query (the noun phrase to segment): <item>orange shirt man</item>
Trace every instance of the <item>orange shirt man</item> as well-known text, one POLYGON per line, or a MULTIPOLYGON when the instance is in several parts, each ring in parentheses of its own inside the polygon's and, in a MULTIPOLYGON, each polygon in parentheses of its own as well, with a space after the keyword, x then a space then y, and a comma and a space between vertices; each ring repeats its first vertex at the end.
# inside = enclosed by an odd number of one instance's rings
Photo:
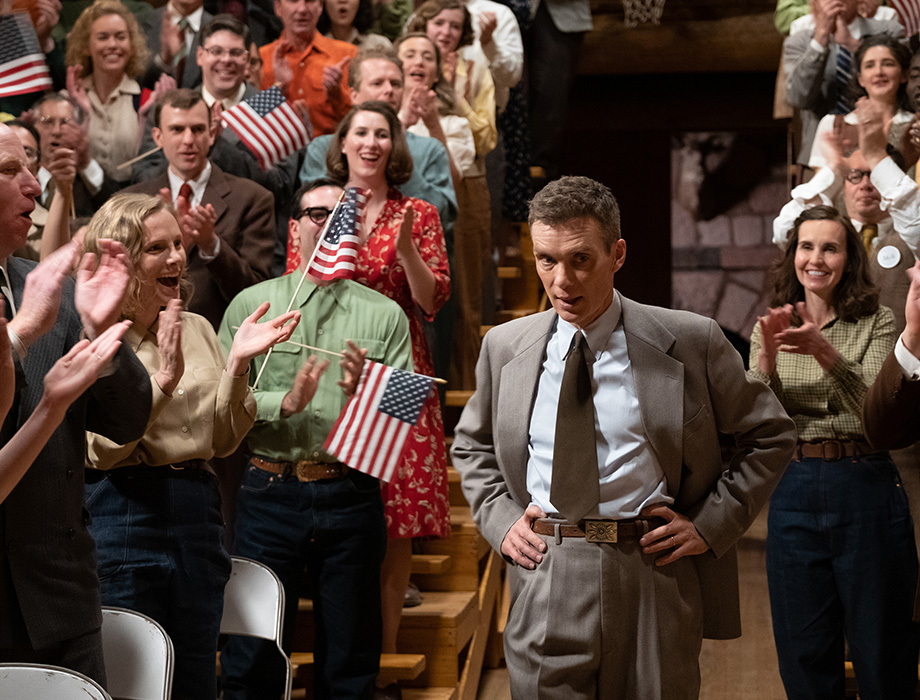
POLYGON ((314 135, 331 134, 351 107, 347 84, 347 64, 357 52, 357 47, 351 44, 324 37, 315 30, 323 7, 321 0, 274 0, 274 11, 284 25, 282 36, 277 40, 261 48, 260 53, 264 65, 261 88, 266 89, 277 83, 281 85, 286 97, 291 101, 301 99, 307 102, 314 135))

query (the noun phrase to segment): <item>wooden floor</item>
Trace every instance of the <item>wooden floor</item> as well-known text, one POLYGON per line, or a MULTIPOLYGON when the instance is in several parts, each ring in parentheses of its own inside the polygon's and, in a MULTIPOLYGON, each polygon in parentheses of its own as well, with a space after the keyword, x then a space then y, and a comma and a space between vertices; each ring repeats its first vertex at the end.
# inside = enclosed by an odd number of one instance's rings
MULTIPOLYGON (((739 544, 739 574, 740 578, 743 634, 739 639, 727 641, 704 640, 700 662, 702 679, 701 700, 783 700, 785 696, 778 671, 775 649, 772 636, 765 567, 766 510, 758 516, 754 524, 739 544)), ((510 700, 507 670, 503 668, 484 672, 479 690, 478 700, 510 700)))

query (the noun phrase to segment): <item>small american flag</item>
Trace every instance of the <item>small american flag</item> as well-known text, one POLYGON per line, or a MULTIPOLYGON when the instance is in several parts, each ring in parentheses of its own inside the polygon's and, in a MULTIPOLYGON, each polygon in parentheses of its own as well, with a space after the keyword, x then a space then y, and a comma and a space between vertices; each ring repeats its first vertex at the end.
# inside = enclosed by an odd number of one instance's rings
POLYGON ((906 30, 907 37, 910 37, 920 32, 920 0, 892 0, 891 4, 897 12, 900 20, 906 30))
POLYGON ((353 187, 345 190, 334 211, 330 214, 321 238, 314 251, 306 273, 323 280, 344 279, 352 279, 356 267, 355 263, 360 242, 360 236, 364 226, 364 211, 366 203, 365 189, 353 187))
POLYGON ((323 449, 351 467, 384 481, 390 481, 396 471, 410 430, 417 424, 419 416, 434 383, 434 379, 366 360, 356 393, 347 403, 326 440, 323 449))
POLYGON ((44 54, 39 45, 36 33, 28 14, 19 12, 0 17, 0 97, 36 92, 53 87, 44 54))
POLYGON ((306 146, 309 140, 307 127, 285 99, 279 87, 274 86, 250 97, 222 114, 222 122, 235 132, 257 158, 263 170, 267 170, 296 151, 306 146))

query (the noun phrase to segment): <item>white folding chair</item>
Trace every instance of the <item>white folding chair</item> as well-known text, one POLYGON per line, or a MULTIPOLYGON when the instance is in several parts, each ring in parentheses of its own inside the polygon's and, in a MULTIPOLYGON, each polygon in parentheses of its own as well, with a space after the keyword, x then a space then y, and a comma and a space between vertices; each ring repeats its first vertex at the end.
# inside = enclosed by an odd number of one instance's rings
POLYGON ((285 603, 284 590, 280 580, 271 569, 255 560, 233 556, 231 575, 225 588, 223 614, 220 631, 223 634, 247 636, 274 641, 285 662, 286 674, 284 700, 290 700, 292 684, 292 662, 282 648, 282 634, 285 603))
POLYGON ((96 682, 80 673, 50 665, 18 663, 2 663, 0 667, 0 697, 18 700, 112 700, 111 696, 96 682))
POLYGON ((170 700, 172 687, 174 655, 173 644, 163 627, 153 619, 138 612, 116 607, 102 607, 102 641, 109 693, 118 700, 170 700))

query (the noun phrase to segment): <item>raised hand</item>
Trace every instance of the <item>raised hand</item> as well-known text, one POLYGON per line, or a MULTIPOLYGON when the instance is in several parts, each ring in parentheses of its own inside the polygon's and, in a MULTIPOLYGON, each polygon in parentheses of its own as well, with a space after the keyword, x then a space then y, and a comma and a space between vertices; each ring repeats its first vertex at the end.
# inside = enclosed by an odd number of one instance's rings
POLYGON ((480 14, 479 20, 480 36, 480 44, 484 46, 485 45, 492 41, 492 35, 497 26, 497 17, 495 13, 491 11, 485 11, 480 14))
POLYGON ((27 348, 51 329, 58 315, 64 283, 71 274, 77 253, 77 243, 71 242, 55 251, 30 272, 26 278, 21 307, 13 320, 9 322, 9 328, 14 331, 27 348))
POLYGON ((165 309, 160 312, 157 334, 157 340, 160 356, 160 367, 154 378, 163 393, 171 397, 184 373, 184 356, 182 350, 182 315, 181 301, 177 298, 169 301, 165 309))
POLYGON ((291 107, 304 124, 308 133, 308 137, 311 141, 313 137, 313 129, 309 114, 309 108, 305 100, 301 99, 291 101, 291 107))
POLYGON ((78 269, 75 299, 75 305, 83 323, 84 329, 90 339, 94 339, 119 319, 132 268, 126 249, 121 243, 108 239, 98 239, 97 245, 102 254, 97 266, 96 254, 85 253, 78 269))
POLYGON ((76 177, 78 164, 78 157, 75 150, 61 146, 52 151, 48 160, 47 169, 50 173, 56 189, 63 193, 68 193, 72 191, 73 183, 76 177))
POLYGON ((82 81, 83 73, 83 69, 82 65, 68 66, 66 74, 66 89, 70 97, 79 104, 84 111, 88 120, 91 114, 91 104, 87 93, 82 81))
POLYGON ((792 306, 788 304, 782 307, 768 309, 767 314, 758 319, 762 337, 762 343, 758 357, 758 368, 766 374, 771 374, 775 369, 776 357, 780 344, 775 336, 789 327, 792 315, 792 306))
POLYGON ((295 377, 292 388, 283 398, 280 411, 281 418, 286 418, 303 411, 306 406, 315 394, 320 378, 329 366, 329 362, 325 360, 317 363, 315 355, 311 355, 304 364, 295 377))
POLYGON ((251 360, 267 351, 277 343, 287 341, 299 323, 301 316, 300 311, 290 311, 264 323, 257 323, 270 309, 270 303, 265 301, 255 311, 242 322, 234 337, 227 363, 227 372, 233 376, 241 376, 245 374, 251 360))
POLYGON ((803 322, 799 328, 789 328, 776 334, 777 341, 780 345, 779 350, 786 352, 813 356, 825 370, 830 368, 839 355, 832 345, 824 338, 818 325, 807 309, 805 302, 797 302, 796 309, 803 322))
POLYGON ((58 23, 62 6, 60 0, 37 0, 36 4, 39 14, 35 24, 36 32, 39 44, 42 49, 46 53, 53 48, 53 43, 49 43, 50 36, 53 29, 58 23))
POLYGON ((173 14, 172 10, 168 9, 162 13, 162 20, 160 30, 160 58, 165 66, 172 68, 175 58, 178 54, 185 40, 184 31, 177 22, 173 22, 173 14))
POLYGON ((197 245, 202 252, 210 256, 214 256, 217 243, 215 227, 217 217, 216 212, 211 204, 191 206, 181 196, 177 204, 180 228, 183 235, 183 242, 187 250, 193 245, 197 245))
POLYGON ((343 379, 336 381, 347 397, 350 397, 356 392, 363 369, 364 362, 366 358, 367 350, 360 348, 350 340, 346 340, 347 348, 343 352, 344 358, 339 362, 343 372, 343 379))
POLYGON ((210 111, 210 129, 212 137, 215 142, 219 139, 222 134, 223 128, 222 116, 223 106, 219 100, 215 100, 210 111))
POLYGON ((862 97, 856 101, 855 110, 858 123, 857 127, 859 148, 870 169, 874 169, 887 155, 887 136, 892 120, 886 117, 883 111, 866 97, 862 97))
POLYGON ((272 59, 273 69, 275 81, 283 92, 287 95, 287 87, 293 80, 293 71, 284 56, 290 46, 288 42, 282 38, 278 43, 272 59))
POLYGON ((341 83, 344 72, 351 59, 351 56, 346 56, 336 63, 331 65, 327 65, 323 67, 323 84, 328 97, 336 97, 341 91, 341 83))
POLYGON ((412 233, 414 225, 415 213, 412 204, 407 204, 397 237, 397 253, 401 258, 412 253, 415 248, 415 244, 412 238, 412 233))

